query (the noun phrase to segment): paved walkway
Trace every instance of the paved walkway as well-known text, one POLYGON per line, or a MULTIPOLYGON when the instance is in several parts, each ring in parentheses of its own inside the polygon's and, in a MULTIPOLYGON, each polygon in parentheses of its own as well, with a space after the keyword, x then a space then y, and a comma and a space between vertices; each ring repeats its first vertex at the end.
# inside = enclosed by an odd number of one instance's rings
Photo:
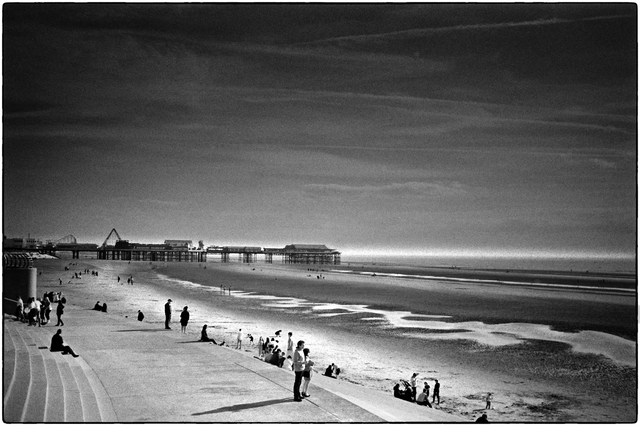
POLYGON ((293 402, 293 373, 273 366, 234 349, 194 341, 193 336, 170 330, 154 328, 142 322, 67 304, 63 318, 66 326, 54 327, 55 320, 42 327, 31 327, 4 315, 3 405, 5 422, 138 422, 255 422, 287 423, 310 422, 332 423, 347 422, 369 423, 392 422, 466 422, 470 420, 396 399, 392 395, 319 375, 313 377, 309 390, 311 397, 301 402, 293 402), (77 358, 49 351, 50 339, 60 327, 64 341, 81 356, 77 358))

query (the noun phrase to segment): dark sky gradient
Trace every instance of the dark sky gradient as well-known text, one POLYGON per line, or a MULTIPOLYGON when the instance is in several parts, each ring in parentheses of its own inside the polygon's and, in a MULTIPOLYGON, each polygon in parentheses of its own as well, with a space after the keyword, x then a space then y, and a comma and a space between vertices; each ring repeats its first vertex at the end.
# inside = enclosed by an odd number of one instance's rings
POLYGON ((112 228, 131 241, 158 242, 167 239, 203 239, 205 244, 277 246, 292 243, 320 243, 343 250, 463 251, 620 254, 634 255, 636 242, 637 9, 635 4, 230 4, 15 4, 3 5, 3 203, 5 235, 57 239, 71 233, 81 241, 101 243, 112 228))

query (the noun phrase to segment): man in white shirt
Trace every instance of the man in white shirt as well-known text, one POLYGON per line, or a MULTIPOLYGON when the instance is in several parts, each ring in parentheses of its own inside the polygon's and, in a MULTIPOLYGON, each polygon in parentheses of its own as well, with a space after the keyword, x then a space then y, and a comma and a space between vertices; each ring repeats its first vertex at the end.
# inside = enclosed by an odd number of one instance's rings
POLYGON ((301 340, 297 344, 293 357, 293 366, 295 374, 294 389, 293 388, 294 396, 294 401, 301 402, 302 398, 300 392, 300 387, 302 380, 303 373, 305 368, 305 358, 303 352, 305 342, 301 340))
POLYGON ((237 335, 236 349, 241 349, 242 343, 242 333, 240 328, 239 331, 237 335))

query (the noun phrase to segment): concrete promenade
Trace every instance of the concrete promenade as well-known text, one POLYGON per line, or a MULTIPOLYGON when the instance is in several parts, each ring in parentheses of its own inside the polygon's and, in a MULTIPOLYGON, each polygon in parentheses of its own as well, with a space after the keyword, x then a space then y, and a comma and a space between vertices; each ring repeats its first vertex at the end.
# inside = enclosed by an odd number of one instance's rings
POLYGON ((315 375, 309 388, 310 397, 301 402, 293 402, 293 373, 268 364, 253 357, 258 351, 246 352, 195 341, 193 336, 180 333, 178 323, 171 331, 137 320, 66 304, 63 327, 55 327, 55 309, 50 323, 42 327, 32 327, 4 314, 3 329, 3 422, 108 422, 112 423, 147 422, 250 423, 316 423, 448 422, 458 423, 472 421, 451 415, 436 409, 431 409, 394 398, 391 394, 369 389, 343 381, 315 375), (76 358, 49 350, 51 338, 58 328, 62 329, 63 338, 80 356, 76 358))

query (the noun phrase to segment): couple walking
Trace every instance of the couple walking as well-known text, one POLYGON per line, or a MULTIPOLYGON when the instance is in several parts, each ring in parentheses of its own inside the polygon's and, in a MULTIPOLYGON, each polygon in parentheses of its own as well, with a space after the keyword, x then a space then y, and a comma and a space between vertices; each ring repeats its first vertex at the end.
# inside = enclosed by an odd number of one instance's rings
POLYGON ((305 341, 299 340, 293 354, 293 366, 295 374, 294 389, 293 388, 294 396, 294 401, 301 402, 303 397, 307 397, 311 396, 307 392, 309 383, 310 383, 314 362, 309 358, 310 350, 304 347, 305 341), (302 393, 300 390, 301 383, 302 385, 302 393), (303 379, 304 377, 304 384, 302 384, 303 379))

